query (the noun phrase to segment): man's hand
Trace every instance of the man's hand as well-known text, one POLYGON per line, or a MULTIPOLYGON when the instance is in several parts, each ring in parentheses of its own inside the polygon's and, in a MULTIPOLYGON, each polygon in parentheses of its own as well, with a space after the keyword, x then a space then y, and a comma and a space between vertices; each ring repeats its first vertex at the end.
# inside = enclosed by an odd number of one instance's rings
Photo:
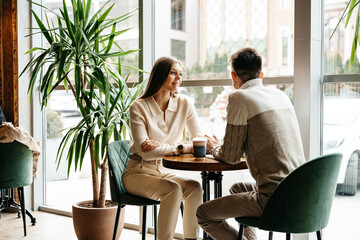
POLYGON ((212 138, 207 135, 204 136, 207 138, 207 153, 209 153, 212 148, 216 146, 220 145, 220 143, 218 139, 217 140, 216 136, 212 136, 214 137, 212 138))
POLYGON ((147 152, 151 151, 156 148, 162 145, 157 141, 152 139, 146 139, 141 145, 141 149, 143 152, 147 152))

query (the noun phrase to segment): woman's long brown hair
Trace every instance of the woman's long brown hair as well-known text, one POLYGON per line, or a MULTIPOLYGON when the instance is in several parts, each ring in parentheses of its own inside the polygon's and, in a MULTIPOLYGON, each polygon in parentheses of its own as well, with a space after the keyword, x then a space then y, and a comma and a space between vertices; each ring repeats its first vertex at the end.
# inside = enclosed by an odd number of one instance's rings
POLYGON ((157 59, 150 73, 150 74, 147 86, 145 92, 139 97, 141 98, 145 98, 150 97, 156 94, 160 89, 166 80, 169 74, 174 63, 177 63, 181 65, 180 61, 174 58, 170 57, 162 57, 158 59, 157 59))

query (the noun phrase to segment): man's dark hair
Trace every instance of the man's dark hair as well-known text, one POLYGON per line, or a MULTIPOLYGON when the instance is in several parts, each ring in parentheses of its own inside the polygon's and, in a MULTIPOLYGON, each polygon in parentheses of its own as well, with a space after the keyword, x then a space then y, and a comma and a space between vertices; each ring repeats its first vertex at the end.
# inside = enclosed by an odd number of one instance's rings
POLYGON ((229 60, 229 62, 231 66, 233 71, 235 71, 237 75, 241 80, 245 82, 252 79, 259 78, 261 73, 262 63, 262 59, 258 52, 255 49, 251 48, 244 48, 239 50, 232 54, 229 60))

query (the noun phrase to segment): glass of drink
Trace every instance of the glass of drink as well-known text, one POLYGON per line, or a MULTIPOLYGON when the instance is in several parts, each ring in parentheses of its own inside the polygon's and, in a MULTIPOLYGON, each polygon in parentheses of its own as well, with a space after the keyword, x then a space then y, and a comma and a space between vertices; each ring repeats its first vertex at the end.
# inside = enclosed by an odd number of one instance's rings
POLYGON ((199 137, 192 139, 193 143, 193 151, 194 151, 193 155, 196 157, 205 157, 206 155, 206 151, 207 139, 205 138, 199 137))

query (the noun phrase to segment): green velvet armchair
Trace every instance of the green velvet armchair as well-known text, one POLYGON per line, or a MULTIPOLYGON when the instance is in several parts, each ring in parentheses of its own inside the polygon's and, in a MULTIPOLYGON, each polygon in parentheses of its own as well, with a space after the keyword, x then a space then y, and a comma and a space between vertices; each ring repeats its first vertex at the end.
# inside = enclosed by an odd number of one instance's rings
MULTIPOLYGON (((25 208, 24 191, 23 187, 31 184, 33 180, 33 155, 31 150, 26 146, 16 141, 9 143, 0 143, 0 188, 2 191, 0 204, 4 209, 4 202, 10 200, 5 198, 4 189, 12 189, 17 188, 19 196, 21 213, 22 215, 24 230, 24 236, 26 236, 26 225, 25 212, 29 215, 25 208)), ((33 225, 35 224, 35 218, 31 217, 33 225)), ((11 204, 16 204, 16 202, 12 201, 11 204)))
POLYGON ((286 233, 286 239, 290 240, 292 233, 302 233, 317 232, 317 240, 321 240, 321 230, 327 226, 329 219, 337 182, 342 155, 340 154, 330 154, 309 161, 300 166, 288 175, 277 187, 268 201, 261 216, 259 217, 239 217, 235 219, 240 225, 238 240, 242 239, 244 227, 250 226, 269 231, 269 240, 272 239, 273 232, 282 232, 286 233))

